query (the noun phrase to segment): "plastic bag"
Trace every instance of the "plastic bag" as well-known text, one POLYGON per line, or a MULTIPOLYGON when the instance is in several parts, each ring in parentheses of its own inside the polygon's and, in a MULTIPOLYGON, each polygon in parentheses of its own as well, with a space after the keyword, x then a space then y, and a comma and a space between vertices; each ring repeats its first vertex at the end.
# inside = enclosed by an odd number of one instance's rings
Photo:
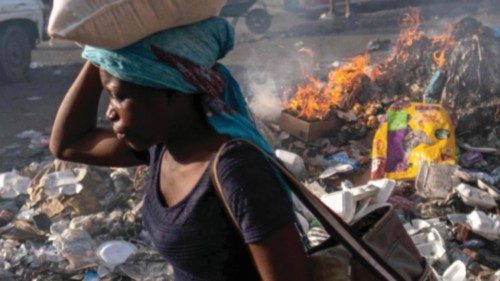
POLYGON ((89 266, 93 266, 97 264, 97 258, 95 254, 95 246, 91 236, 86 232, 82 230, 67 229, 62 232, 62 235, 54 237, 53 245, 61 255, 69 261, 69 269, 79 269, 84 268, 89 266))
POLYGON ((161 30, 177 26, 185 25, 206 19, 213 16, 217 16, 227 0, 84 0, 55 0, 48 26, 48 34, 52 37, 72 40, 84 44, 110 49, 116 49, 124 47, 161 30))
POLYGON ((421 163, 440 163, 455 164, 456 160, 455 156, 456 151, 454 127, 445 109, 440 104, 432 104, 403 102, 394 104, 388 109, 386 120, 381 124, 374 137, 372 152, 372 168, 371 179, 386 178, 401 180, 414 179, 418 173, 421 163))

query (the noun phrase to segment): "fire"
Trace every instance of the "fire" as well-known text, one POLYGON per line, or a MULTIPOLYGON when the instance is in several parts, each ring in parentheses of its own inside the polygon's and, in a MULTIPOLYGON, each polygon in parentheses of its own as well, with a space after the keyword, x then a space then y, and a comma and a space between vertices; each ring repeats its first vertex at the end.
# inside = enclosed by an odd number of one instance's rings
POLYGON ((329 104, 328 97, 321 95, 321 90, 324 84, 319 80, 311 75, 307 75, 308 83, 303 85, 299 85, 297 90, 295 94, 292 99, 288 102, 287 109, 293 112, 296 112, 298 117, 306 119, 310 119, 319 118, 325 114, 329 111, 329 104))
POLYGON ((418 8, 409 8, 408 12, 404 14, 402 21, 402 26, 406 26, 401 32, 391 53, 387 59, 388 62, 396 60, 398 62, 406 62, 410 55, 406 49, 410 47, 417 41, 421 39, 424 35, 420 28, 422 21, 422 17, 418 8))
POLYGON ((433 59, 436 64, 439 68, 442 68, 444 65, 446 61, 445 58, 445 50, 443 49, 444 50, 440 50, 433 53, 433 59))
POLYGON ((327 115, 333 107, 340 105, 344 99, 356 92, 359 86, 359 79, 355 79, 362 75, 368 75, 367 67, 369 62, 369 55, 361 55, 352 58, 350 62, 338 68, 331 71, 328 75, 328 81, 326 85, 316 78, 310 75, 307 76, 309 82, 304 85, 299 85, 294 97, 287 103, 287 110, 296 113, 298 117, 308 120, 321 119, 327 115))
POLYGON ((452 38, 452 33, 453 29, 452 25, 448 25, 448 26, 445 31, 441 35, 435 36, 431 38, 433 45, 438 46, 439 50, 435 51, 433 54, 433 59, 436 64, 439 68, 443 68, 444 65, 446 61, 446 54, 449 50, 455 46, 457 42, 452 38))
MULTIPOLYGON (((418 8, 410 8, 402 20, 403 28, 390 54, 383 63, 373 67, 369 65, 370 57, 366 54, 354 57, 346 64, 329 72, 327 82, 323 83, 308 72, 304 74, 308 82, 298 87, 294 96, 285 105, 286 110, 305 120, 320 120, 325 118, 334 107, 346 108, 357 96, 365 78, 373 82, 386 73, 387 65, 406 63, 412 54, 412 47, 419 42, 426 44, 430 43, 429 47, 435 50, 432 54, 432 59, 439 68, 444 68, 446 57, 450 51, 457 43, 453 38, 453 28, 451 24, 440 36, 428 37, 420 29, 422 21, 422 17, 418 8)), ((314 51, 304 47, 298 53, 305 57, 315 59, 314 51)))
POLYGON ((346 98, 345 95, 354 94, 359 86, 360 86, 358 81, 359 80, 355 79, 361 75, 366 74, 368 64, 370 59, 368 55, 366 54, 357 56, 351 59, 351 62, 335 70, 331 71, 328 75, 328 82, 324 90, 325 94, 330 96, 332 106, 333 105, 338 105, 342 100, 346 98))

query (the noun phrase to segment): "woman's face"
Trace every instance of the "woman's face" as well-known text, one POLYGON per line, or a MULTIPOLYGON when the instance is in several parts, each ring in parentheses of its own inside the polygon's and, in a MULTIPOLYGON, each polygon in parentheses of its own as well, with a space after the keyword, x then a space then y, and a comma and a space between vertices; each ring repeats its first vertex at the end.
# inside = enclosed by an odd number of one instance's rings
POLYGON ((102 84, 109 97, 109 104, 106 113, 106 117, 112 124, 113 131, 119 139, 123 139, 131 148, 138 150, 143 150, 162 141, 169 128, 164 128, 164 124, 168 124, 171 119, 170 113, 168 109, 167 94, 151 88, 144 87, 120 80, 105 71, 101 69, 100 74, 102 84))

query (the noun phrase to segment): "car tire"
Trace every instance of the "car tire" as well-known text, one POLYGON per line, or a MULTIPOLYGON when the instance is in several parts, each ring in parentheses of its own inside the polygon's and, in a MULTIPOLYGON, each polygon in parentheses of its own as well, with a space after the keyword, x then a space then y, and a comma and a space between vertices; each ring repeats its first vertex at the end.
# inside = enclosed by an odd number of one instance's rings
POLYGON ((21 80, 27 75, 31 60, 31 47, 30 36, 26 30, 21 26, 13 24, 0 27, 0 79, 11 82, 21 80))
POLYGON ((247 27, 252 33, 259 34, 265 33, 270 27, 271 26, 272 16, 268 14, 268 13, 265 9, 259 8, 255 8, 257 9, 250 10, 246 16, 245 17, 245 22, 247 27))

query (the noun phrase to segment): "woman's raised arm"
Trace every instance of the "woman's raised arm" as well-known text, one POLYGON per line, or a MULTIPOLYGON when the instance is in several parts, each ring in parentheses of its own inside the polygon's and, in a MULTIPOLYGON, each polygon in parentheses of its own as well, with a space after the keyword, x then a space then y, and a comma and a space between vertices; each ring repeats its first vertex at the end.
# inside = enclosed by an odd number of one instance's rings
POLYGON ((137 156, 139 152, 134 152, 123 140, 119 140, 113 132, 109 129, 97 128, 97 119, 98 105, 102 90, 102 86, 100 78, 99 68, 87 61, 78 76, 66 94, 59 108, 53 125, 49 148, 54 156, 63 160, 78 162, 95 165, 108 166, 130 166, 144 164, 137 156))

